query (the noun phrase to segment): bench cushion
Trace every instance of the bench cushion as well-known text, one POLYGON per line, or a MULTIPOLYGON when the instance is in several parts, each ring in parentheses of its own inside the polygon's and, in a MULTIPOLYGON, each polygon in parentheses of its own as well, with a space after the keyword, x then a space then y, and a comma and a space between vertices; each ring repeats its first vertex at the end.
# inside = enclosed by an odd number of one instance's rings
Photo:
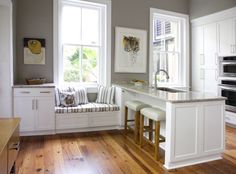
POLYGON ((55 113, 59 114, 68 113, 77 113, 94 112, 104 112, 115 111, 119 111, 120 109, 118 105, 110 104, 94 103, 89 103, 87 104, 79 105, 75 107, 64 107, 56 106, 55 109, 55 113))

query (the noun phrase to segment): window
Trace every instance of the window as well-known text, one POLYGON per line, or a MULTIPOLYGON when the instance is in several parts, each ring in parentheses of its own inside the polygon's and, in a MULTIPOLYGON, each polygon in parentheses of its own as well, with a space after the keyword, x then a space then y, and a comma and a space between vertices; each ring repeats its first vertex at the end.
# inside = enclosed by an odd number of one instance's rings
POLYGON ((57 20, 57 24, 54 24, 57 32, 57 39, 53 41, 56 46, 54 54, 56 53, 54 60, 56 62, 54 67, 58 72, 54 75, 59 84, 70 83, 97 84, 97 83, 104 84, 110 84, 110 43, 110 1, 106 0, 80 1, 82 0, 54 0, 54 15, 57 20))
POLYGON ((187 86, 188 80, 188 69, 187 65, 188 53, 187 41, 188 31, 188 16, 186 15, 171 12, 155 9, 151 9, 150 14, 151 19, 150 34, 150 84, 154 84, 155 75, 158 70, 164 70, 168 72, 169 78, 170 79, 166 79, 166 75, 162 71, 156 75, 159 83, 165 84, 169 84, 183 86, 187 86))

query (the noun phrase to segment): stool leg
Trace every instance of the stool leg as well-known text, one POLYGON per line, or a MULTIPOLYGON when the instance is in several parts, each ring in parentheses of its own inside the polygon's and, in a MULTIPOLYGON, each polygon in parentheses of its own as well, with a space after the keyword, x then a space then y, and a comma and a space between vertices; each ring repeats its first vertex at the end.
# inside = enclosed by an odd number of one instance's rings
MULTIPOLYGON (((153 128, 153 120, 151 119, 149 119, 149 129, 152 130, 153 128)), ((149 140, 152 141, 153 139, 153 131, 150 131, 149 134, 149 140)))
POLYGON ((139 119, 140 115, 140 113, 141 112, 137 111, 135 113, 135 129, 134 127, 135 141, 138 145, 139 143, 139 130, 140 124, 139 126, 140 122, 140 117, 139 119))
POLYGON ((144 146, 143 145, 143 136, 144 122, 144 117, 141 113, 140 116, 140 129, 139 127, 140 134, 139 132, 140 139, 139 137, 140 143, 140 147, 144 146))
POLYGON ((124 134, 127 135, 127 131, 128 121, 128 108, 129 107, 125 106, 125 113, 124 126, 124 134))
POLYGON ((159 143, 160 129, 160 121, 155 121, 155 151, 154 158, 157 160, 159 160, 159 143))

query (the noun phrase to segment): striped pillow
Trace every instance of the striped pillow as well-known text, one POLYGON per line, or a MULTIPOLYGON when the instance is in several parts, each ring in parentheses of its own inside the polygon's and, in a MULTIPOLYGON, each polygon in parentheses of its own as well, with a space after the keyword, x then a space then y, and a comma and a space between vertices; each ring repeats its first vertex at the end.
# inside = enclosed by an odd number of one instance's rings
POLYGON ((96 102, 98 103, 113 104, 114 104, 114 99, 115 87, 109 87, 99 86, 98 89, 98 93, 96 102))
POLYGON ((75 101, 76 105, 82 104, 86 104, 88 103, 87 92, 86 88, 82 87, 77 88, 71 87, 70 86, 70 90, 75 92, 75 98, 76 96, 75 101))

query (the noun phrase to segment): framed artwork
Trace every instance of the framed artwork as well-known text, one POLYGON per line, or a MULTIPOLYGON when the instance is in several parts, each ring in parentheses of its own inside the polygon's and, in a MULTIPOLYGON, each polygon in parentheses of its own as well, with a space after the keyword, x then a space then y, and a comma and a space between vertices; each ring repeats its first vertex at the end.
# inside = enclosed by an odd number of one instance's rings
POLYGON ((127 28, 120 27, 116 27, 115 31, 116 35, 115 42, 115 72, 136 73, 146 73, 147 55, 147 31, 143 30, 127 28))
POLYGON ((33 38, 24 38, 24 64, 36 64, 40 65, 45 64, 45 49, 46 43, 45 39, 33 38))

